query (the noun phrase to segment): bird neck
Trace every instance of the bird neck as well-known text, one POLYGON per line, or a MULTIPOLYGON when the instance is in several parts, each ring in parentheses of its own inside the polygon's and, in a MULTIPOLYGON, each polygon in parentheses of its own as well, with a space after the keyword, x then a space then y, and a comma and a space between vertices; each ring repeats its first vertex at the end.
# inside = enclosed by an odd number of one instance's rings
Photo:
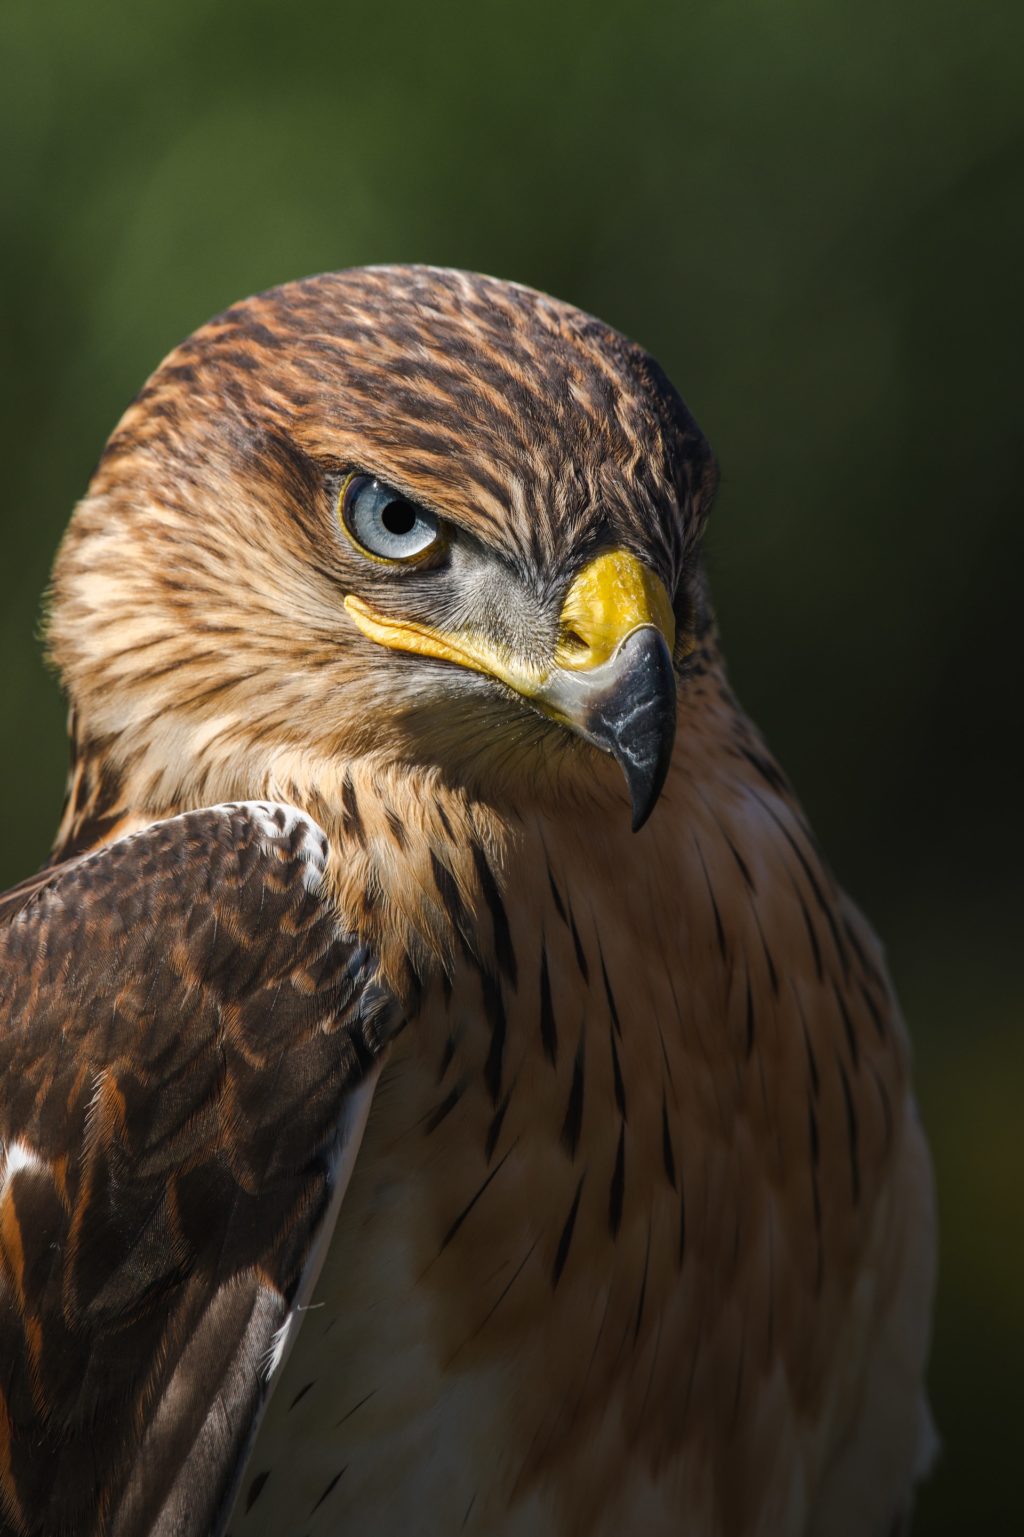
MULTIPOLYGON (((269 799, 299 806, 325 830, 332 853, 327 877, 342 926, 357 933, 377 954, 382 978, 411 1010, 430 983, 450 976, 460 959, 472 959, 484 973, 498 973, 505 944, 503 892, 521 854, 529 860, 526 836, 530 807, 474 788, 436 764, 412 763, 380 751, 353 755, 253 742, 235 751, 208 755, 130 752, 123 737, 99 737, 80 727, 73 710, 69 722, 72 756, 65 806, 50 862, 58 863, 127 835, 152 821, 203 806, 239 800, 269 799)), ((704 760, 722 753, 743 719, 722 678, 712 634, 689 659, 676 775, 681 785, 710 775, 704 760)), ((607 841, 609 827, 629 828, 625 789, 614 762, 592 753, 583 776, 572 773, 575 759, 563 764, 564 777, 548 776, 533 810, 607 841)), ((665 796, 681 812, 679 789, 665 796)))
POLYGON ((150 815, 138 815, 142 808, 133 805, 133 797, 124 771, 119 767, 108 742, 92 738, 81 731, 76 711, 72 708, 69 714, 70 761, 61 816, 48 863, 55 865, 76 857, 128 833, 142 823, 153 819, 150 815))
POLYGON ((277 761, 265 791, 270 797, 302 806, 325 830, 333 853, 326 874, 343 925, 356 931, 376 951, 382 978, 410 1009, 433 980, 450 975, 460 957, 471 957, 484 969, 494 965, 503 943, 503 912, 500 893, 516 834, 511 818, 459 786, 448 783, 436 769, 368 757, 319 764, 301 756, 277 761))

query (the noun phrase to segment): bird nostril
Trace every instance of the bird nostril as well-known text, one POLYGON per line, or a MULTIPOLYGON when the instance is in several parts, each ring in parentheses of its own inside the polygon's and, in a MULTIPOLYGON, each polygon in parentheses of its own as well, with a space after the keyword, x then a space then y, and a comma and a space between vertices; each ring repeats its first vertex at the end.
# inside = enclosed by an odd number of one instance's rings
POLYGON ((563 631, 561 639, 562 646, 568 650, 582 654, 589 652, 591 648, 589 643, 575 630, 568 628, 563 631))

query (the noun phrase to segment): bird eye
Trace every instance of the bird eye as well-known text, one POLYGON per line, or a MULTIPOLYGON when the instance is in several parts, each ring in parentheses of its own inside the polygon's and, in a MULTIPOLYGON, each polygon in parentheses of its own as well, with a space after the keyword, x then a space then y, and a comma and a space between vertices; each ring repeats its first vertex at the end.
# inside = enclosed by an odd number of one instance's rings
POLYGON ((375 478, 364 475, 350 475, 342 488, 339 511, 342 525, 360 549, 381 560, 408 561, 423 555, 441 542, 442 533, 438 518, 432 513, 414 504, 375 478))

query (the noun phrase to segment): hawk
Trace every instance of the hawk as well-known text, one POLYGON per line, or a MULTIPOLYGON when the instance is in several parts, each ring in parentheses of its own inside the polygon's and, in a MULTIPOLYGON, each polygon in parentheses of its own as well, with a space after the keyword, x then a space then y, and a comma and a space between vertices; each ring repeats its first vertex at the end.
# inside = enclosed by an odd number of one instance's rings
POLYGON ((385 266, 294 282, 230 308, 172 352, 126 411, 71 522, 54 568, 49 648, 69 699, 73 763, 51 862, 0 904, 0 1529, 5 1537, 303 1537, 347 1533, 887 1537, 900 1528, 930 1441, 922 1384, 933 1282, 934 1224, 930 1162, 910 1089, 907 1040, 875 936, 835 884, 785 777, 728 687, 700 547, 717 474, 705 437, 653 357, 600 321, 530 289, 458 271, 385 266))

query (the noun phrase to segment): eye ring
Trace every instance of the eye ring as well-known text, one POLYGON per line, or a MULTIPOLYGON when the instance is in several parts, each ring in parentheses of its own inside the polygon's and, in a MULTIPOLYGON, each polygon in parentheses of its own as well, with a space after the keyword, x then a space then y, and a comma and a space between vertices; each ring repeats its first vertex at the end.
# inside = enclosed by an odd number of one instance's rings
POLYGON ((435 514, 413 502, 374 476, 352 471, 344 480, 338 498, 338 516, 341 527, 360 553, 376 561, 391 565, 417 564, 438 553, 446 545, 444 526, 435 514))

